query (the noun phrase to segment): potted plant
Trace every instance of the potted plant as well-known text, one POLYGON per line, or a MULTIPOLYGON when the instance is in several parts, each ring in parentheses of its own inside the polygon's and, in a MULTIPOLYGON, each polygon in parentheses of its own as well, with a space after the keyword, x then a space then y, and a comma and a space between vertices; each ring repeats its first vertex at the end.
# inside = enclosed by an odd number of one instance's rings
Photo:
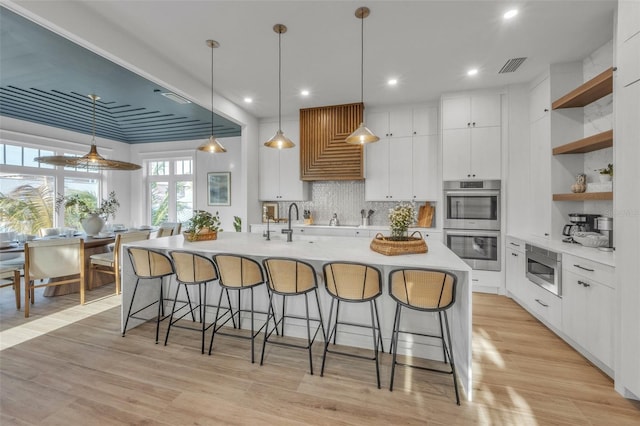
POLYGON ((606 168, 597 169, 594 171, 598 171, 600 176, 600 181, 602 182, 606 182, 611 181, 611 180, 613 176, 613 164, 611 163, 610 162, 606 168))
POLYGON ((189 241, 213 240, 217 239, 217 232, 222 230, 220 227, 221 222, 217 210, 215 214, 202 210, 194 210, 194 214, 187 224, 186 229, 183 233, 184 237, 189 241))
POLYGON ((56 197, 56 211, 64 205, 65 211, 69 209, 74 215, 76 215, 86 234, 90 236, 96 236, 102 229, 105 222, 111 217, 115 218, 115 214, 120 206, 116 196, 115 191, 111 191, 106 199, 102 199, 99 207, 96 207, 93 202, 93 198, 84 193, 76 193, 68 196, 64 196, 60 194, 56 197))
POLYGON ((407 237, 408 228, 416 221, 416 212, 412 205, 408 203, 401 203, 389 210, 389 217, 392 239, 401 240, 407 237))
POLYGON ((241 217, 237 216, 234 216, 234 220, 233 225, 236 232, 241 232, 242 228, 242 221, 241 217))

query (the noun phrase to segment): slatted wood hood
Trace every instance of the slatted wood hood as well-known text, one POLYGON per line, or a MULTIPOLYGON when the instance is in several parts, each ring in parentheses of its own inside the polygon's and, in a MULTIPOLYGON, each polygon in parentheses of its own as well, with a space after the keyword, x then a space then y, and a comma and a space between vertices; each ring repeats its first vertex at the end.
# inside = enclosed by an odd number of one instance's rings
POLYGON ((311 108, 300 110, 300 148, 301 180, 306 181, 333 180, 364 180, 363 157, 363 146, 346 144, 345 139, 362 123, 364 107, 362 103, 349 104, 311 108))

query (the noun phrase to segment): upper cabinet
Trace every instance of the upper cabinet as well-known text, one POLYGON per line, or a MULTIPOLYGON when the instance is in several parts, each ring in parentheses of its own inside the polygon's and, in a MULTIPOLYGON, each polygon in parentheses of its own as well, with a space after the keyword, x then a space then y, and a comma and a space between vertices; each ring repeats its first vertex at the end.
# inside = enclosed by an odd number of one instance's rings
POLYGON ((259 183, 259 200, 273 201, 277 200, 288 201, 303 201, 309 199, 309 184, 300 180, 300 155, 298 139, 299 130, 297 121, 283 121, 282 126, 283 132, 297 144, 294 148, 286 149, 277 149, 264 147, 263 143, 274 135, 278 127, 278 123, 264 123, 260 124, 259 183))
POLYGON ((478 179, 501 179, 501 94, 479 94, 468 96, 443 97, 442 102, 442 168, 443 180, 478 179))
POLYGON ((440 190, 440 180, 438 170, 438 138, 437 125, 438 121, 437 106, 412 107, 399 107, 392 110, 368 113, 366 117, 366 125, 381 141, 365 146, 365 200, 373 201, 438 200, 440 190))

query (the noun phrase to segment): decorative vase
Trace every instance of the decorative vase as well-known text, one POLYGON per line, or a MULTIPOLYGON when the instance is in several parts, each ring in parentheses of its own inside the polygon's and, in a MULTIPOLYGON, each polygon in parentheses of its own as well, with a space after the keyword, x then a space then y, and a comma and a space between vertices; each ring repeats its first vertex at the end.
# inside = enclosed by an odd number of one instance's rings
POLYGON ((105 222, 104 222, 103 218, 96 214, 89 214, 88 216, 81 220, 81 224, 87 236, 95 236, 99 234, 103 227, 105 222))
POLYGON ((586 175, 584 174, 580 174, 576 176, 576 181, 571 187, 571 189, 573 193, 584 193, 586 189, 586 175))
POLYGON ((612 176, 607 174, 599 174, 600 182, 610 182, 612 180, 612 176))

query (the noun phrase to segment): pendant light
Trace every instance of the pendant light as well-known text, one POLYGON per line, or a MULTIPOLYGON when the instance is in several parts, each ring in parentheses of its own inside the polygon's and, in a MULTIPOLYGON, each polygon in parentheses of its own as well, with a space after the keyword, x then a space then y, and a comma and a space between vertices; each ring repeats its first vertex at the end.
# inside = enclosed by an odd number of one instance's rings
POLYGON ((96 170, 126 170, 128 171, 141 169, 140 165, 122 161, 106 159, 98 154, 95 140, 96 124, 96 101, 101 98, 93 93, 87 96, 92 99, 93 108, 92 113, 92 138, 91 147, 89 153, 81 157, 64 156, 64 155, 40 157, 35 158, 34 160, 43 163, 57 166, 74 167, 79 169, 96 170))
POLYGON ((213 108, 214 86, 213 82, 214 68, 213 55, 214 49, 219 47, 220 45, 217 41, 213 40, 206 40, 206 44, 211 48, 211 135, 208 140, 208 141, 200 145, 197 149, 200 151, 211 153, 225 153, 226 149, 222 145, 216 138, 213 131, 214 127, 214 115, 213 108))
POLYGON ((287 31, 287 27, 282 24, 276 24, 273 28, 274 32, 278 33, 278 50, 279 54, 278 63, 278 86, 279 96, 278 100, 279 108, 279 114, 278 129, 275 135, 263 144, 267 147, 280 149, 291 148, 295 146, 295 145, 289 138, 285 136, 282 130, 281 119, 281 47, 281 35, 287 31))
MULTIPOLYGON (((379 137, 373 134, 365 125, 363 120, 358 128, 350 135, 346 138, 345 142, 349 144, 361 145, 379 141, 379 137)), ((370 12, 369 8, 365 7, 361 7, 356 10, 355 15, 357 18, 361 20, 361 103, 364 103, 363 99, 364 85, 363 81, 364 71, 364 19, 369 16, 370 12)))

